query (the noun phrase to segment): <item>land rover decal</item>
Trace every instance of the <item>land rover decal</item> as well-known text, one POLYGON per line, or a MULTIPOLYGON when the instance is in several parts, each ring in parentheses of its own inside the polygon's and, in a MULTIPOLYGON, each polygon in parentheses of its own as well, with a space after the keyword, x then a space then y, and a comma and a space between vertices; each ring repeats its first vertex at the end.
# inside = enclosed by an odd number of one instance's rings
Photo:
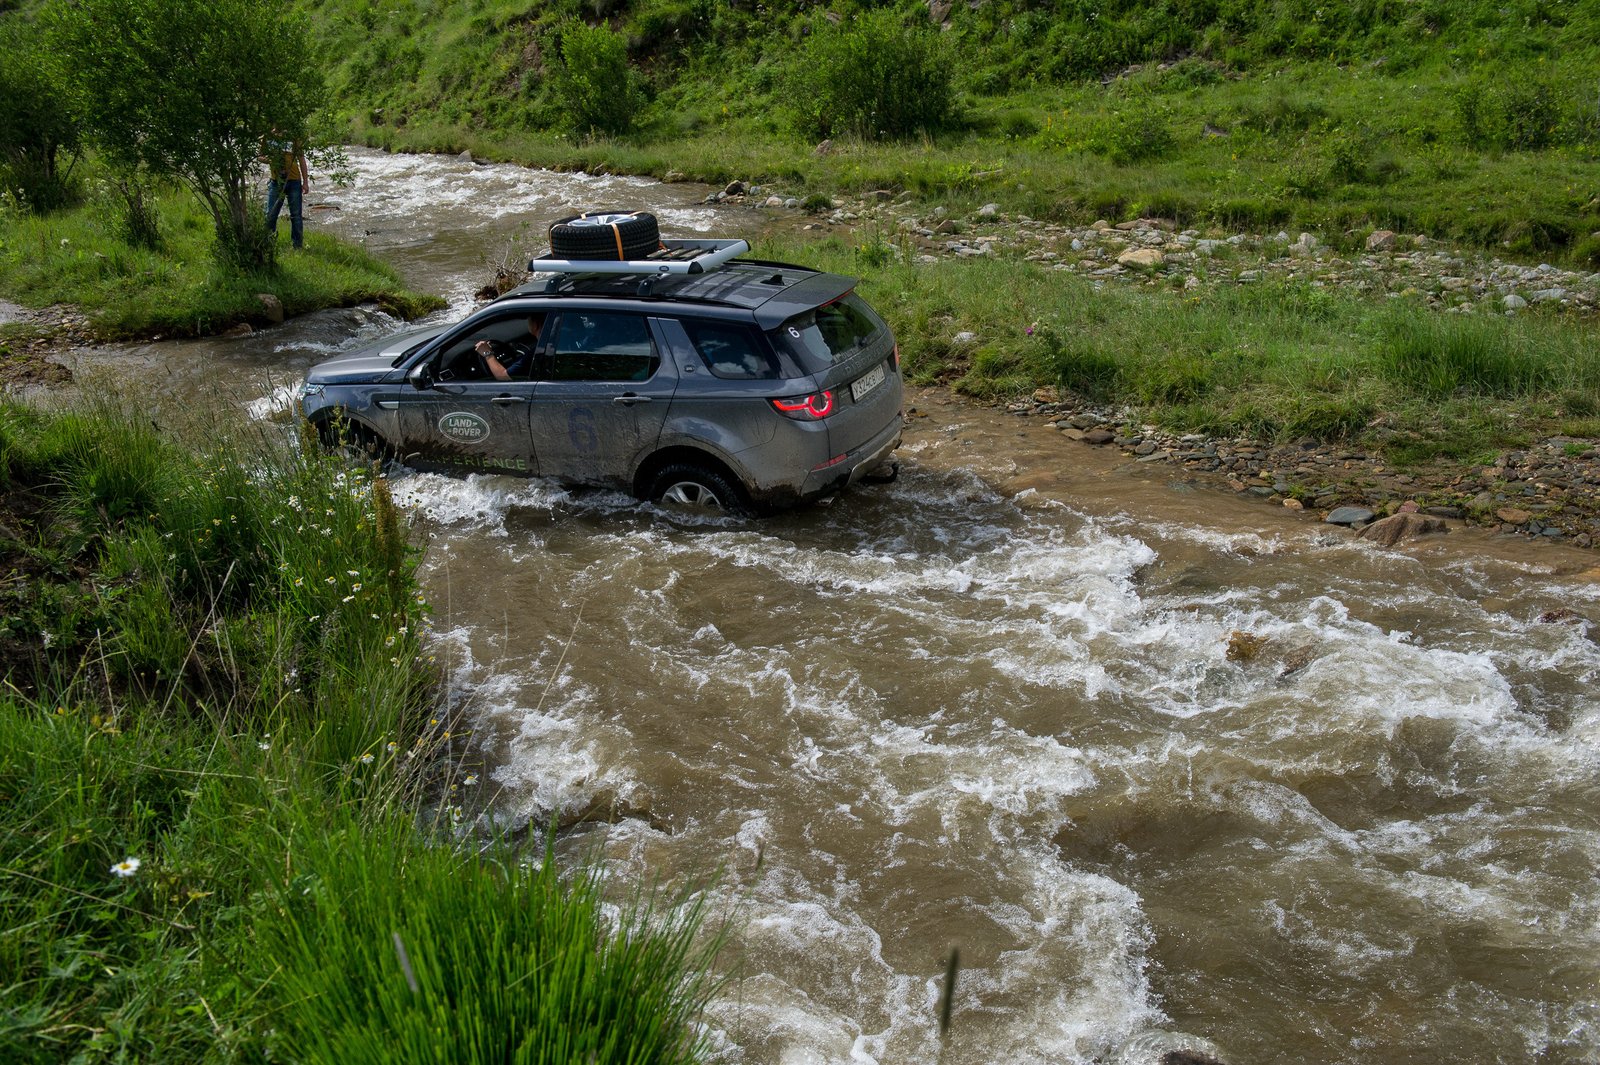
POLYGON ((441 417, 437 425, 439 432, 444 436, 453 440, 465 443, 482 443, 488 439, 491 431, 489 423, 478 415, 468 412, 457 411, 448 413, 441 417))

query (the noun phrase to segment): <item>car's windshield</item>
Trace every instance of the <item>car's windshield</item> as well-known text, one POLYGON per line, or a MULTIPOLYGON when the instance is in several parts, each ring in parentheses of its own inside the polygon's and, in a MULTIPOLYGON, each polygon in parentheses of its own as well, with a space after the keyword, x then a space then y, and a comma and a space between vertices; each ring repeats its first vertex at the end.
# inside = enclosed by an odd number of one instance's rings
POLYGON ((865 302, 852 292, 837 300, 788 320, 777 331, 778 340, 812 370, 819 370, 843 361, 875 340, 887 327, 865 302))

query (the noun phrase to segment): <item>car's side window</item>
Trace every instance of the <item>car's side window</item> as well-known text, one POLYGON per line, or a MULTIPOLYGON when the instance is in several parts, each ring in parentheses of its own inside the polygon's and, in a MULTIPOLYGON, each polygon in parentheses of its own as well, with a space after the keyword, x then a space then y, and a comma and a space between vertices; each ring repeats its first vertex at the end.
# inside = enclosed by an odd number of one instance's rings
MULTIPOLYGON (((493 377, 474 348, 479 341, 488 340, 504 344, 519 344, 530 343, 534 340, 529 334, 526 315, 522 314, 482 323, 476 328, 463 333, 450 342, 439 355, 437 365, 439 379, 445 381, 494 381, 493 377)), ((528 374, 524 371, 516 376, 525 378, 528 374)))
POLYGON ((551 352, 544 365, 542 376, 548 380, 642 382, 653 376, 661 363, 644 316, 596 311, 574 310, 562 312, 551 352))
POLYGON ((681 323, 711 374, 721 379, 747 380, 774 379, 780 376, 777 359, 754 329, 737 324, 684 318, 681 323))

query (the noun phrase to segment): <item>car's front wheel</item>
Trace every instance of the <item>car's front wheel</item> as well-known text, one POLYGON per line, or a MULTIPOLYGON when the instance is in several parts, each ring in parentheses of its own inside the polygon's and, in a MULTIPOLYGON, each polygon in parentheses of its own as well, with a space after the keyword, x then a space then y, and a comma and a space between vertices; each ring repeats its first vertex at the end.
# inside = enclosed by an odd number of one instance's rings
POLYGON ((653 479, 648 494, 650 500, 669 507, 701 511, 719 511, 737 514, 749 513, 749 506, 738 486, 718 470, 694 464, 673 464, 662 469, 653 479))
POLYGON ((375 432, 342 416, 337 416, 320 423, 317 427, 319 441, 326 450, 350 462, 361 464, 380 462, 390 457, 390 449, 385 441, 375 432))

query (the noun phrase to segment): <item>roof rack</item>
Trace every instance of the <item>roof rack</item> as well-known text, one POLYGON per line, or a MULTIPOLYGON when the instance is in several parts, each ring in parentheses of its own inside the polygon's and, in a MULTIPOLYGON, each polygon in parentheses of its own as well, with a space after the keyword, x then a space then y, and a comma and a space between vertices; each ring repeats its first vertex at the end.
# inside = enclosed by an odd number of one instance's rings
MULTIPOLYGON (((693 275, 715 270, 750 249, 748 242, 742 239, 663 239, 659 250, 641 260, 564 260, 545 255, 529 261, 529 272, 563 275, 644 274, 648 280, 668 275, 693 275)), ((561 278, 554 278, 550 284, 558 284, 561 278)))

